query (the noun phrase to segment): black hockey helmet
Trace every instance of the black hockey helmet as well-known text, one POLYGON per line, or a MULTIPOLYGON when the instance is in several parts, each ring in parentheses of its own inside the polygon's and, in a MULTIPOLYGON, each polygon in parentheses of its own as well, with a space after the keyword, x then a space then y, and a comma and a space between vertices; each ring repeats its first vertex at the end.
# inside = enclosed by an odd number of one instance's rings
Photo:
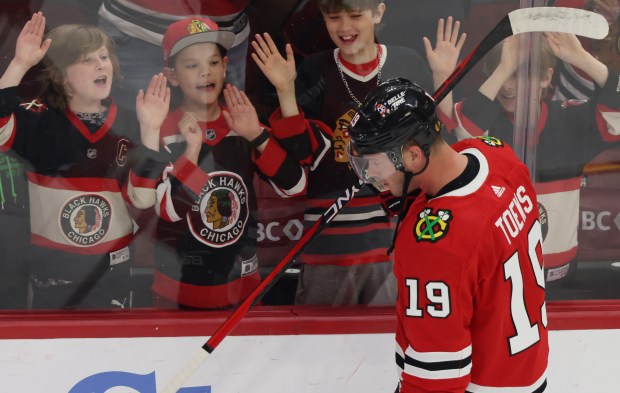
POLYGON ((384 81, 369 93, 351 122, 348 130, 353 150, 360 155, 383 152, 398 148, 408 141, 413 140, 429 155, 431 145, 439 135, 440 126, 435 112, 436 106, 432 97, 419 86, 404 78, 395 78, 384 81))

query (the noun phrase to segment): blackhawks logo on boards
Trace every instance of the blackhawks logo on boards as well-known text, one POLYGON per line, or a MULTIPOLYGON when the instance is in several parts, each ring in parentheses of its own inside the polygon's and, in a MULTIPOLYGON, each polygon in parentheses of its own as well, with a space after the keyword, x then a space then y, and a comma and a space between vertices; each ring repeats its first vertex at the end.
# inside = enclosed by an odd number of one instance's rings
POLYGON ((476 138, 482 139, 483 143, 484 143, 492 147, 504 147, 504 143, 499 139, 495 137, 485 136, 480 136, 476 138))
POLYGON ((418 242, 425 241, 435 242, 446 236, 449 229, 449 222, 452 218, 452 213, 448 210, 437 210, 436 214, 433 213, 431 208, 426 208, 418 214, 419 219, 414 228, 415 237, 418 242))

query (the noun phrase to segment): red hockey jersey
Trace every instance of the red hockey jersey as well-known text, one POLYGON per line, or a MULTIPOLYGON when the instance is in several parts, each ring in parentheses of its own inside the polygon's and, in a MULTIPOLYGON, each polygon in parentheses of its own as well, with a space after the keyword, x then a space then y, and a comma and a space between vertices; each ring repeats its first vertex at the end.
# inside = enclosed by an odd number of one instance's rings
POLYGON ((536 197, 527 169, 509 147, 496 138, 474 138, 457 143, 454 148, 462 154, 468 154, 478 161, 480 167, 476 176, 465 185, 436 197, 421 194, 410 207, 398 233, 395 249, 395 271, 399 293, 397 304, 398 325, 396 362, 401 370, 401 393, 434 391, 449 392, 486 392, 510 388, 510 392, 542 392, 545 388, 548 351, 542 254, 541 250, 542 236, 536 197))
MULTIPOLYGON (((546 281, 553 281, 565 277, 568 272, 569 265, 577 256, 580 187, 584 166, 598 154, 606 149, 616 147, 620 144, 620 122, 617 117, 620 106, 620 93, 616 88, 620 80, 618 73, 610 71, 607 82, 603 88, 597 88, 593 97, 587 101, 557 101, 543 102, 539 116, 534 179, 543 229, 544 248, 546 267, 546 281)), ((490 100, 479 92, 475 92, 468 97, 455 105, 454 117, 458 123, 455 133, 459 139, 475 136, 490 135, 512 144, 514 124, 509 115, 503 112, 499 103, 490 100)))

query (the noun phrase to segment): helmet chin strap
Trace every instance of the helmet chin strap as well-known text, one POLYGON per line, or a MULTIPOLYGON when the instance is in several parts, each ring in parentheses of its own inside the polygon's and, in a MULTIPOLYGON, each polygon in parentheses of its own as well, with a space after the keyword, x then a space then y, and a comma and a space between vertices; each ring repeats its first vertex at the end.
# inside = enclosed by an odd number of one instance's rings
POLYGON ((428 166, 430 159, 430 154, 429 147, 426 145, 423 149, 426 161, 423 167, 420 171, 414 173, 409 171, 405 171, 404 166, 398 169, 403 172, 405 176, 403 184, 401 197, 400 204, 400 210, 398 214, 398 217, 391 244, 391 245, 387 251, 387 255, 389 255, 394 251, 395 243, 400 224, 405 215, 406 211, 406 199, 408 195, 408 189, 411 181, 414 176, 416 176, 425 171, 428 166))

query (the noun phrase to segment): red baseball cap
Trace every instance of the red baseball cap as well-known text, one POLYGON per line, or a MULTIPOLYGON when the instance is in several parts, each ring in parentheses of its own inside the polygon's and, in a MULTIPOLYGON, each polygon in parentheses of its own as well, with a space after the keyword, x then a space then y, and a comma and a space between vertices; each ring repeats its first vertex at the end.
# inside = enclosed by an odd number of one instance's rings
POLYGON ((171 24, 165 32, 162 43, 163 55, 165 66, 168 66, 169 59, 185 48, 196 43, 214 43, 219 44, 227 50, 231 49, 235 36, 233 32, 220 30, 218 25, 213 21, 205 17, 192 16, 171 24))

